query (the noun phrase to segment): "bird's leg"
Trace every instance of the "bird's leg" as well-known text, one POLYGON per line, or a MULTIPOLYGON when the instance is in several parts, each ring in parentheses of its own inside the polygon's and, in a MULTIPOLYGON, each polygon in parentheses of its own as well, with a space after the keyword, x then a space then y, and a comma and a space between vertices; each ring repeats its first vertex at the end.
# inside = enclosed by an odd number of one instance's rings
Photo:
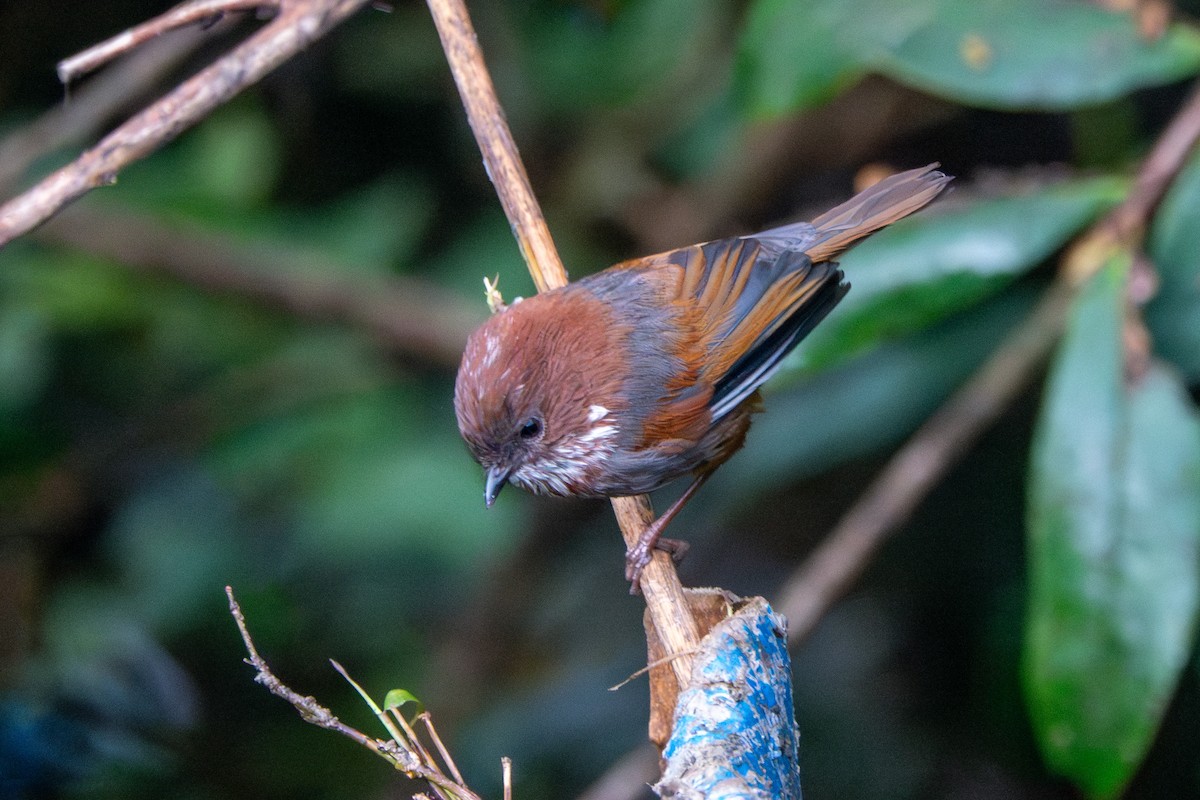
POLYGON ((675 556, 681 556, 688 546, 681 540, 662 539, 661 535, 665 528, 707 479, 711 472, 705 472, 696 476, 693 481, 684 492, 669 508, 644 530, 635 545, 626 552, 626 578, 631 582, 631 594, 638 594, 640 589, 640 575, 645 566, 649 563, 652 549, 663 549, 675 556))

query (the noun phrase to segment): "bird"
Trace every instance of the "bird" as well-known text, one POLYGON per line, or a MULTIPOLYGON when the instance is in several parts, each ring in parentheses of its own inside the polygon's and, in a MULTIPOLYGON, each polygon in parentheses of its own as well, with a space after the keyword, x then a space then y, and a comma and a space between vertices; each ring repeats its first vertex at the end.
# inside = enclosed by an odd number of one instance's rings
POLYGON ((491 507, 502 488, 509 483, 535 494, 594 498, 641 495, 687 475, 692 480, 680 497, 648 527, 626 554, 626 577, 637 594, 640 575, 655 548, 676 552, 687 545, 661 537, 664 529, 713 472, 743 446, 753 414, 761 409, 759 387, 780 369, 785 357, 837 305, 851 287, 834 259, 860 239, 923 208, 941 193, 951 179, 934 164, 889 176, 810 222, 795 222, 750 235, 725 238, 625 261, 557 289, 504 305, 469 336, 455 381, 454 404, 459 430, 471 453, 485 471, 484 505, 491 507))

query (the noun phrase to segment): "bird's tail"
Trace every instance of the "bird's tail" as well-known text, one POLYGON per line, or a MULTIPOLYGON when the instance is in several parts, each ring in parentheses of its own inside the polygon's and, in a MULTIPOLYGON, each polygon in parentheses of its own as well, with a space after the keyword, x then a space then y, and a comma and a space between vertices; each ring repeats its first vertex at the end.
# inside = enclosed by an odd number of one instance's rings
POLYGON ((814 219, 811 224, 816 230, 815 243, 804 249, 813 263, 831 260, 856 241, 920 209, 934 199, 952 178, 937 169, 940 164, 934 163, 927 166, 895 174, 866 189, 842 204, 814 219))

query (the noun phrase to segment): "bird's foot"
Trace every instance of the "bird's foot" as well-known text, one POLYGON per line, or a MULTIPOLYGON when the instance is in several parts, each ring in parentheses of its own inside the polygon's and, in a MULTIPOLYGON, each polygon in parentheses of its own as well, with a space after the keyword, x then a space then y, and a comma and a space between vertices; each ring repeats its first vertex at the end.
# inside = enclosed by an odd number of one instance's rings
POLYGON ((650 561, 653 550, 660 550, 669 554, 675 563, 679 563, 684 557, 691 546, 685 540, 662 538, 658 535, 661 528, 657 523, 648 527, 635 545, 627 551, 625 576, 630 583, 630 593, 636 595, 640 593, 640 577, 645 567, 650 561))
POLYGON ((655 543, 655 548, 668 553, 676 564, 681 563, 690 549, 690 543, 681 539, 671 539, 662 537, 655 543))

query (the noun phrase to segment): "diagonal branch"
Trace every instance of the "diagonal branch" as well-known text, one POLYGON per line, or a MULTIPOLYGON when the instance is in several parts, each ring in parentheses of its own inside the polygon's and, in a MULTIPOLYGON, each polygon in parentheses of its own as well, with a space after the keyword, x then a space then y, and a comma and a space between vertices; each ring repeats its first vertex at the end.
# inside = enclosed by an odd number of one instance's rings
MULTIPOLYGON (((487 70, 463 0, 427 0, 444 49, 487 168, 539 291, 565 286, 567 277, 539 208, 487 70)), ((655 630, 669 653, 676 654, 671 664, 681 687, 690 681, 692 658, 689 654, 701 639, 670 557, 659 550, 643 572, 640 586, 655 630)), ((628 548, 633 546, 654 516, 647 496, 612 499, 613 506, 628 548)))
POLYGON ((72 94, 69 99, 47 111, 38 118, 0 141, 0 192, 8 192, 37 160, 60 149, 92 140, 103 132, 102 126, 119 115, 140 107, 134 103, 144 102, 163 77, 176 69, 213 35, 215 29, 178 31, 174 36, 149 43, 72 94))
POLYGON ((417 363, 430 363, 444 369, 456 369, 469 331, 480 321, 477 312, 458 296, 422 280, 393 274, 382 280, 352 280, 344 277, 345 269, 315 253, 292 246, 241 244, 191 225, 165 225, 149 216, 128 212, 101 211, 80 206, 69 210, 33 234, 36 239, 110 259, 121 268, 149 275, 163 275, 215 293, 248 299, 266 306, 282 309, 300 318, 348 325, 374 336, 384 347, 417 363))
POLYGON ((1114 246, 1138 250, 1150 216, 1200 140, 1200 87, 1199 83, 1143 162, 1128 196, 1115 209, 1092 226, 1065 255, 1057 281, 1028 318, 1001 345, 975 375, 936 412, 895 455, 829 535, 785 585, 777 607, 789 619, 789 640, 793 645, 806 638, 829 608, 849 590, 883 543, 903 525, 928 492, 1035 377, 1059 338, 1075 291, 1098 269, 1114 246))
MULTIPOLYGON (((96 187, 112 184, 122 169, 167 143, 222 104, 315 41, 371 0, 276 0, 280 10, 277 16, 236 48, 112 131, 101 142, 21 195, 0 207, 0 247, 44 222, 68 204, 96 187)), ((230 0, 226 8, 243 9, 247 3, 230 0)), ((101 61, 111 56, 112 44, 101 52, 101 61)), ((210 10, 220 3, 205 3, 204 7, 210 10)), ((124 40, 125 34, 109 41, 124 40)))
POLYGON ((281 6, 280 0, 190 0, 153 19, 129 29, 60 62, 57 70, 60 81, 64 84, 68 84, 96 70, 120 56, 170 31, 197 24, 206 24, 219 19, 226 14, 281 6))
MULTIPOLYGON (((237 626, 248 655, 245 662, 256 670, 255 680, 273 694, 291 704, 306 722, 341 734, 386 760, 409 777, 427 782, 443 800, 480 800, 479 796, 466 787, 456 769, 454 779, 447 777, 425 750, 416 735, 400 715, 395 716, 410 734, 398 736, 389 741, 374 738, 346 724, 313 697, 299 694, 279 679, 259 653, 249 632, 245 616, 229 585, 225 589, 231 614, 237 626)), ((335 668, 363 697, 373 709, 378 717, 386 722, 388 718, 351 678, 337 662, 333 662, 335 668)), ((427 727, 437 742, 441 744, 428 716, 424 715, 427 727)))

